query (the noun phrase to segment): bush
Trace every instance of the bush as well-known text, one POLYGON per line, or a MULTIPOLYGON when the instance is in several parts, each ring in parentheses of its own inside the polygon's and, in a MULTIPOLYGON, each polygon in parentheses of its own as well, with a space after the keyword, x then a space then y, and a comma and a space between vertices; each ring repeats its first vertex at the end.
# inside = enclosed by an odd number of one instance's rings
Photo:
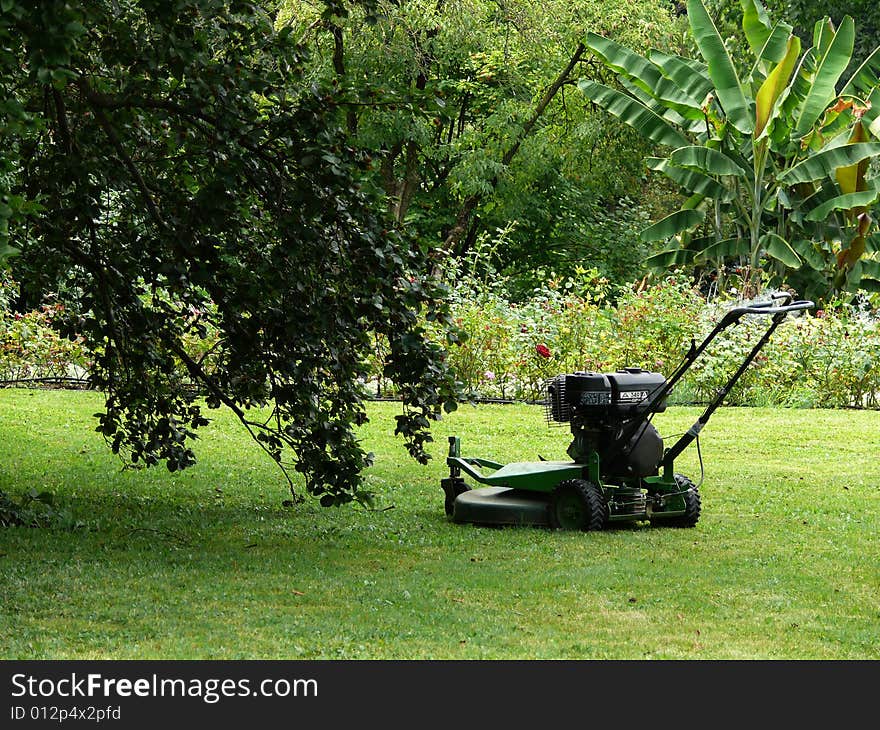
POLYGON ((13 382, 40 380, 54 380, 79 379, 88 376, 89 357, 79 336, 72 340, 61 337, 53 327, 53 321, 64 313, 64 304, 44 304, 39 309, 22 313, 13 310, 12 305, 18 297, 18 287, 7 271, 0 270, 0 381, 13 382))
MULTIPOLYGON (((451 271, 451 309, 462 336, 460 344, 447 346, 446 357, 471 398, 533 402, 543 401, 545 380, 557 374, 582 370, 606 372, 633 365, 670 375, 686 353, 691 339, 701 342, 729 308, 739 303, 733 296, 707 301, 683 274, 671 274, 655 282, 616 288, 595 269, 575 269, 569 278, 545 271, 528 297, 512 302, 505 281, 489 264, 485 248, 466 265, 451 271)), ((880 408, 880 319, 876 302, 863 298, 854 303, 835 300, 824 310, 786 319, 725 399, 728 405, 834 408, 880 408)), ((88 376, 89 355, 80 339, 64 340, 52 329, 53 320, 63 312, 63 305, 47 305, 26 314, 11 311, 17 288, 9 277, 0 274, 0 380, 88 376)), ((711 401, 743 361, 769 324, 765 317, 745 318, 721 334, 690 368, 669 399, 672 404, 699 404, 711 401)), ((194 326, 185 346, 210 369, 218 335, 210 312, 193 312, 194 326)), ((397 397, 392 384, 383 376, 388 344, 378 335, 368 364, 372 380, 364 385, 377 396, 397 397)), ((437 330, 436 341, 445 343, 444 334, 437 330)))
MULTIPOLYGON (((453 297, 453 313, 464 333, 463 344, 449 348, 448 358, 473 398, 542 401, 546 379, 560 373, 587 370, 605 372, 632 365, 670 375, 687 352, 691 338, 700 343, 730 307, 742 303, 732 297, 707 301, 684 275, 672 274, 652 283, 616 289, 595 270, 578 270, 573 277, 563 279, 548 273, 527 299, 514 302, 505 297, 504 281, 466 276, 460 279, 453 297)), ((725 400, 728 405, 801 407, 880 408, 880 331, 877 308, 864 299, 856 304, 837 301, 826 310, 789 318, 782 323, 725 400)), ((746 317, 720 334, 688 371, 670 398, 671 403, 709 403, 729 380, 770 324, 765 317, 746 317)))

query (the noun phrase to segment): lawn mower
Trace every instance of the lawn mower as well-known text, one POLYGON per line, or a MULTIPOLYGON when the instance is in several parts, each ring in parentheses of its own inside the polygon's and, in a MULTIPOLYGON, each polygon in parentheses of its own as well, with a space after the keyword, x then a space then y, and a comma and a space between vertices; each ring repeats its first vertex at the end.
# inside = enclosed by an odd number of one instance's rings
POLYGON ((670 376, 629 366, 611 373, 581 372, 558 375, 546 381, 545 409, 548 425, 569 424, 573 439, 566 452, 571 460, 500 463, 487 459, 462 456, 460 437, 450 436, 447 461, 449 476, 441 480, 447 514, 454 522, 493 525, 534 525, 569 530, 601 530, 612 523, 645 521, 662 526, 694 527, 701 514, 700 484, 675 471, 675 459, 695 440, 699 454, 699 434, 718 407, 789 313, 813 308, 815 303, 780 293, 765 301, 730 308, 699 346, 692 338, 688 352, 670 376), (663 439, 651 422, 654 414, 665 411, 668 396, 687 371, 719 334, 747 315, 770 316, 770 324, 744 360, 693 425, 671 446, 664 449, 663 439), (485 486, 472 489, 463 474, 485 486))

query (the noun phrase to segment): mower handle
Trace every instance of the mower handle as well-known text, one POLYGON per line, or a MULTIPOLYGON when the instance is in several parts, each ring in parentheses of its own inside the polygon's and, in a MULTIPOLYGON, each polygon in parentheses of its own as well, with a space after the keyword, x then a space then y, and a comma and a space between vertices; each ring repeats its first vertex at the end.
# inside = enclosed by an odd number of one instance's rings
POLYGON ((746 314, 776 315, 794 311, 806 310, 815 307, 815 303, 808 300, 801 300, 793 301, 792 295, 787 293, 779 293, 771 295, 771 300, 733 308, 726 312, 719 326, 723 328, 739 319, 746 314), (784 303, 776 304, 781 299, 784 303))
POLYGON ((771 294, 771 300, 730 309, 698 348, 693 342, 690 350, 682 364, 668 381, 661 396, 654 399, 654 403, 661 401, 713 339, 723 330, 736 322, 746 314, 774 315, 770 325, 749 353, 744 361, 724 386, 718 390, 716 396, 696 422, 675 444, 664 452, 662 463, 665 473, 671 478, 673 460, 697 437, 700 431, 768 340, 773 332, 784 320, 786 313, 814 308, 814 302, 807 300, 794 301, 792 295, 788 293, 771 294))

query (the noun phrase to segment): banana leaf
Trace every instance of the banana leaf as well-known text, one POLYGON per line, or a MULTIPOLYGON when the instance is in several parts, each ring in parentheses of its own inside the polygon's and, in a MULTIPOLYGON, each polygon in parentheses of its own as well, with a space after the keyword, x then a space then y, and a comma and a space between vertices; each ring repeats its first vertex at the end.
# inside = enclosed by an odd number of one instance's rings
POLYGON ((708 76, 708 67, 699 61, 665 53, 653 49, 649 54, 649 59, 660 69, 664 76, 674 83, 688 98, 704 101, 713 88, 712 84, 708 76))
POLYGON ((660 71, 647 59, 628 48, 612 40, 592 32, 588 32, 584 41, 585 45, 603 60, 606 66, 618 73, 623 73, 632 78, 635 83, 645 91, 653 95, 659 81, 662 77, 660 71))
POLYGON ((677 127, 682 127, 689 128, 693 122, 686 119, 674 109, 663 104, 654 97, 646 92, 628 77, 621 74, 618 79, 624 89, 632 95, 635 99, 643 104, 650 110, 677 127))
MULTIPOLYGON (((798 108, 806 98, 812 86, 812 80, 817 62, 815 48, 808 48, 802 56, 797 69, 781 104, 782 111, 781 118, 794 120, 798 108)), ((789 133, 793 125, 789 124, 789 133)))
POLYGON ((813 40, 813 45, 820 57, 826 53, 834 37, 835 31, 834 26, 830 18, 826 17, 814 23, 813 40))
POLYGON ((753 52, 758 55, 766 43, 771 34, 771 21, 763 5, 755 0, 740 0, 743 11, 742 27, 747 40, 753 52))
POLYGON ((759 138, 767 126, 779 109, 779 100, 783 93, 787 89, 800 52, 800 39, 795 36, 790 36, 787 42, 787 50, 784 57, 769 74, 756 95, 756 114, 755 137, 759 138))
POLYGON ((808 221, 824 221, 833 211, 840 210, 848 211, 856 208, 869 206, 874 204, 880 196, 880 191, 876 190, 863 191, 844 194, 833 198, 810 210, 804 218, 808 221))
POLYGON ((859 289, 864 288, 862 284, 864 268, 864 263, 858 260, 846 274, 845 287, 846 291, 854 294, 858 293, 859 289))
POLYGON ((801 259, 812 269, 818 271, 822 271, 826 265, 826 261, 821 249, 820 245, 811 240, 802 239, 791 242, 792 247, 801 259))
POLYGON ((748 257, 750 253, 750 247, 748 239, 744 238, 729 238, 711 244, 698 253, 695 257, 695 263, 702 263, 714 259, 726 259, 748 257))
POLYGON ((726 176, 746 177, 746 171, 729 157, 722 152, 707 147, 689 145, 674 150, 669 158, 672 164, 682 167, 694 168, 705 174, 726 176))
POLYGON ((581 80, 578 84, 579 89, 592 101, 653 142, 674 147, 680 147, 689 144, 688 140, 677 130, 639 101, 617 90, 589 80, 581 80))
POLYGON ((708 66, 708 73, 714 85, 718 101, 733 126, 744 134, 750 134, 753 130, 753 119, 742 86, 724 42, 701 0, 687 0, 688 17, 695 42, 708 66))
POLYGON ((862 118, 862 122, 868 127, 870 133, 880 139, 880 126, 875 124, 876 120, 880 117, 880 84, 871 91, 867 101, 867 107, 862 118))
POLYGON ((781 262, 786 266, 792 269, 798 269, 801 265, 801 259, 787 241, 775 233, 769 232, 763 235, 759 240, 759 244, 763 247, 768 255, 781 262))
POLYGON ((863 93, 868 93, 878 85, 878 78, 880 78, 880 47, 877 47, 865 60, 854 73, 843 89, 842 95, 854 95, 859 91, 863 93))
POLYGON ((780 21, 774 27, 765 44, 757 54, 755 63, 750 74, 752 82, 766 77, 766 69, 778 64, 785 58, 788 51, 788 45, 793 29, 789 24, 780 21))
POLYGON ((880 155, 880 143, 857 143, 853 144, 845 144, 818 152, 777 176, 779 182, 790 185, 798 183, 809 182, 832 176, 837 169, 858 163, 862 160, 880 155))
MULTIPOLYGON (((704 118, 700 107, 703 97, 692 98, 677 85, 662 75, 661 70, 649 60, 628 48, 608 38, 589 32, 584 44, 603 60, 606 66, 622 75, 643 92, 651 97, 658 99, 664 104, 688 119, 698 120, 704 118)), ((633 94, 640 98, 641 94, 633 94)))
POLYGON ((676 266, 685 265, 693 263, 696 253, 695 251, 684 248, 675 248, 662 251, 647 258, 644 263, 648 269, 666 271, 676 266))
POLYGON ((876 292, 880 291, 880 261, 873 258, 865 258, 860 261, 862 267, 860 285, 861 288, 867 291, 876 292))
MULTIPOLYGON (((835 177, 842 193, 846 194, 863 191, 867 189, 866 175, 869 163, 867 158, 855 164, 839 168, 835 172, 835 177)), ((863 143, 869 141, 868 133, 861 121, 856 121, 848 138, 848 143, 863 143)))
POLYGON ((692 209, 682 209, 660 220, 641 231, 640 238, 644 241, 655 241, 669 238, 702 222, 705 216, 703 211, 692 209))
POLYGON ((692 193, 696 193, 702 196, 727 202, 731 200, 734 192, 711 177, 697 170, 678 166, 666 159, 649 157, 645 159, 648 168, 663 174, 681 187, 692 193))
MULTIPOLYGON (((804 137, 812 130, 813 126, 836 96, 836 84, 850 62, 853 50, 855 34, 853 18, 847 15, 841 23, 839 28, 828 45, 826 51, 820 56, 810 89, 796 114, 795 136, 804 137)), ((820 48, 821 53, 822 44, 817 42, 816 46, 820 48)))

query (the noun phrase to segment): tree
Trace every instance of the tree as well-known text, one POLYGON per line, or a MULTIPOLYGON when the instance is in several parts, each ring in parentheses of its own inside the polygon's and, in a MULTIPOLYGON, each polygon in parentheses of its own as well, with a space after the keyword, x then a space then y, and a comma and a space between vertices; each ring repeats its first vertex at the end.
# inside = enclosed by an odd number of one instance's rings
POLYGON ((432 252, 396 227, 363 179, 372 161, 350 145, 337 92, 328 84, 308 83, 304 75, 310 52, 286 26, 275 27, 276 18, 251 3, 210 0, 104 0, 82 4, 5 0, 0 17, 0 116, 5 151, 0 168, 0 247, 14 245, 21 253, 11 259, 25 295, 34 300, 62 290, 69 314, 64 330, 84 335, 94 354, 93 381, 107 396, 98 427, 113 450, 137 466, 164 462, 171 471, 194 464, 193 440, 207 420, 199 392, 208 408, 228 407, 282 469, 293 491, 294 468, 323 505, 369 500, 361 474, 371 459, 357 439, 356 428, 366 421, 364 386, 371 331, 387 336, 391 350, 387 373, 400 387, 404 407, 396 425, 414 459, 426 462, 431 420, 455 407, 456 391, 441 348, 427 339, 421 321, 448 322, 441 285, 429 276, 432 252), (211 330, 219 335, 211 352, 195 356, 186 341, 206 337, 211 330))
POLYGON ((758 0, 743 0, 742 28, 753 58, 743 79, 701 0, 688 0, 689 22, 702 62, 653 51, 646 58, 605 38, 591 35, 586 44, 618 73, 623 91, 586 80, 580 87, 594 102, 639 129, 654 142, 672 149, 667 156, 648 159, 649 167, 673 180, 688 197, 681 209, 644 230, 646 240, 670 240, 672 247, 652 259, 656 265, 734 261, 747 267, 753 288, 760 286, 762 274, 775 274, 778 280, 796 280, 808 296, 823 298, 880 282, 880 263, 873 253, 880 248, 880 233, 871 211, 880 196, 880 190, 870 173, 869 162, 880 158, 880 80, 880 47, 870 54, 848 78, 843 75, 851 61, 855 35, 854 21, 847 15, 837 28, 827 18, 814 26, 814 45, 801 55, 801 40, 784 21, 773 24, 758 0))
POLYGON ((625 198, 644 184, 640 161, 648 149, 638 135, 613 119, 589 111, 571 87, 588 69, 579 41, 589 27, 631 44, 674 44, 676 27, 665 0, 625 0, 610 5, 593 0, 551 0, 542 4, 517 0, 379 0, 372 25, 357 6, 340 2, 338 15, 323 20, 308 1, 286 0, 284 10, 301 35, 313 38, 317 49, 310 67, 313 78, 336 83, 350 101, 348 124, 359 144, 373 152, 377 185, 383 188, 394 216, 422 238, 442 243, 452 257, 469 253, 482 233, 513 227, 496 253, 498 267, 519 274, 543 265, 593 264, 622 274, 630 257, 615 257, 616 249, 604 248, 606 233, 616 234, 617 222, 629 213, 625 198), (615 221, 607 222, 608 212, 625 209, 615 221))

